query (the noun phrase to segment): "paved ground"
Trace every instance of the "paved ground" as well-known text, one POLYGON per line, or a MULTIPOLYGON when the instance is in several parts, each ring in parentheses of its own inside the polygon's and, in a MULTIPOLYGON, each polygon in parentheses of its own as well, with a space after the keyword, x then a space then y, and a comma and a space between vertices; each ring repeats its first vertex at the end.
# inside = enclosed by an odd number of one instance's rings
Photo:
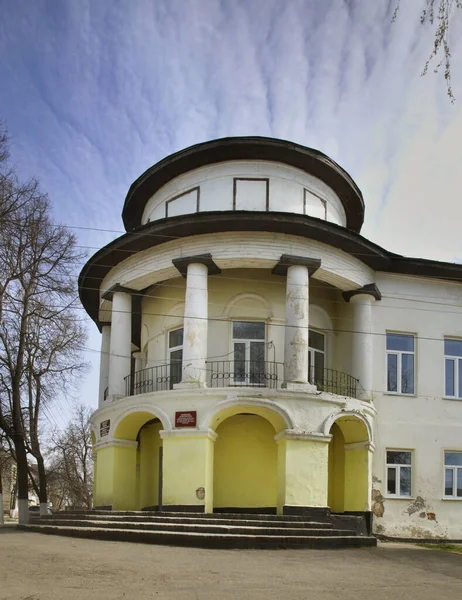
POLYGON ((162 600, 315 600, 343 599, 348 600, 430 600, 462 597, 462 555, 401 544, 381 544, 378 548, 328 551, 324 550, 242 551, 188 549, 116 542, 95 541, 21 532, 9 527, 0 530, 0 600, 93 600, 120 599, 141 600, 155 598, 162 600))

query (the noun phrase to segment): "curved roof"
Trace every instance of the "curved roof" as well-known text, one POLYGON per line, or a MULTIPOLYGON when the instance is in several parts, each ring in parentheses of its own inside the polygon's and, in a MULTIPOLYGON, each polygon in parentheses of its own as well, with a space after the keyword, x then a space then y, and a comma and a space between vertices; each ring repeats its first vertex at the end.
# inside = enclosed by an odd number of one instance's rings
POLYGON ((124 260, 133 252, 139 252, 166 242, 172 239, 204 234, 231 231, 265 231, 292 234, 326 243, 353 255, 374 270, 462 282, 462 265, 415 258, 410 258, 392 253, 369 241, 357 233, 332 223, 304 215, 289 213, 279 213, 236 211, 217 211, 182 215, 154 221, 138 228, 136 232, 129 232, 114 240, 97 252, 87 262, 79 275, 79 295, 84 308, 93 320, 99 325, 98 318, 100 286, 103 280, 112 268, 124 260))
POLYGON ((127 232, 140 225, 143 212, 147 202, 152 195, 170 180, 189 171, 211 164, 227 161, 256 159, 282 163, 295 167, 320 179, 337 194, 345 210, 348 228, 359 232, 364 220, 364 202, 361 192, 349 174, 334 161, 320 151, 305 147, 288 141, 263 137, 230 137, 210 141, 189 147, 165 158, 144 172, 131 186, 126 197, 122 213, 123 221, 127 232))

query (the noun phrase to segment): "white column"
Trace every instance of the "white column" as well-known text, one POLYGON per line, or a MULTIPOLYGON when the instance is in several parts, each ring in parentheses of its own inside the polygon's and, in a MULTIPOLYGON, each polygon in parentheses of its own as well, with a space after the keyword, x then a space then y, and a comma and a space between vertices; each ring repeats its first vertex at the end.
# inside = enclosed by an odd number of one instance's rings
POLYGON ((352 297, 350 301, 353 306, 353 337, 352 360, 352 375, 358 379, 357 392, 358 398, 364 400, 371 400, 371 396, 373 387, 373 347, 372 324, 372 304, 375 300, 371 295, 365 294, 359 294, 352 297))
POLYGON ((181 384, 204 386, 206 369, 208 322, 208 269, 206 265, 198 263, 190 263, 187 268, 184 320, 183 351, 183 367, 181 384))
POLYGON ((112 303, 112 317, 110 343, 109 380, 109 395, 112 397, 122 397, 126 395, 124 378, 130 375, 131 361, 131 322, 132 316, 131 312, 132 304, 132 300, 129 294, 122 292, 114 292, 112 303))
POLYGON ((104 393, 109 384, 109 369, 110 349, 111 327, 108 325, 103 325, 102 330, 100 364, 99 393, 99 408, 104 404, 104 393))
POLYGON ((294 265, 288 267, 286 289, 286 315, 285 338, 284 367, 284 384, 308 384, 308 337, 309 315, 309 271, 306 266, 294 265))

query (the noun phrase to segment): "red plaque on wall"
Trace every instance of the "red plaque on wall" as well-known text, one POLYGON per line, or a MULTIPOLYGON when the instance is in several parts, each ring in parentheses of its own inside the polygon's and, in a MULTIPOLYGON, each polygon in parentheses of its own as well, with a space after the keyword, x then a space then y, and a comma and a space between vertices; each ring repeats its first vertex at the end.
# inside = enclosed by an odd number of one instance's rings
POLYGON ((175 427, 179 428, 180 427, 196 427, 197 419, 197 415, 196 411, 180 411, 175 413, 175 427))

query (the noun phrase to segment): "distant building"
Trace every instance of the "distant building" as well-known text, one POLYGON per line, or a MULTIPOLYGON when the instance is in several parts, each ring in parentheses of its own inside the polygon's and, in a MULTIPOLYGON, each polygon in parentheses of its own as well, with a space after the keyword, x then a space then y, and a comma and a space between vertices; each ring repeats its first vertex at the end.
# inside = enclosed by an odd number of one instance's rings
POLYGON ((277 139, 244 137, 215 140, 185 149, 152 166, 130 187, 122 213, 126 233, 97 252, 86 264, 79 279, 81 302, 102 333, 99 407, 92 417, 96 465, 94 505, 126 510, 156 507, 174 511, 256 511, 318 515, 331 512, 374 515, 374 531, 388 536, 462 538, 462 266, 395 255, 360 236, 365 207, 360 190, 342 167, 320 152, 277 139))

